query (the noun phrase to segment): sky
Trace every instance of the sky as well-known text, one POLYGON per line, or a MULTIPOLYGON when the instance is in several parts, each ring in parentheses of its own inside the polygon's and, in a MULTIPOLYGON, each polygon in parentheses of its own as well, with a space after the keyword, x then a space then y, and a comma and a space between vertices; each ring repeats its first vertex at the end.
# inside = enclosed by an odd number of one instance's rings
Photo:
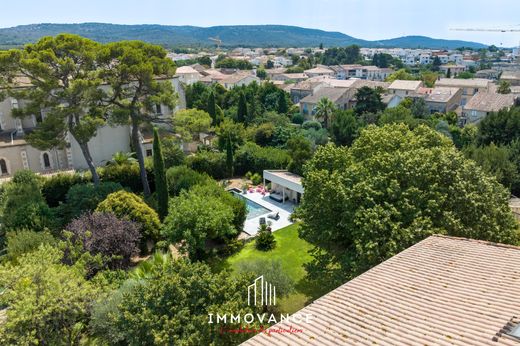
POLYGON ((262 0, 258 1, 236 0, 88 0, 0 0, 5 3, 0 12, 0 27, 8 27, 26 24, 41 23, 69 23, 98 22, 122 24, 149 24, 211 26, 221 25, 274 24, 292 25, 331 31, 338 31, 358 38, 370 40, 383 39, 409 35, 421 35, 439 38, 468 40, 505 47, 519 46, 520 42, 520 33, 465 32, 449 30, 453 28, 491 28, 520 29, 520 0, 315 0, 262 0))

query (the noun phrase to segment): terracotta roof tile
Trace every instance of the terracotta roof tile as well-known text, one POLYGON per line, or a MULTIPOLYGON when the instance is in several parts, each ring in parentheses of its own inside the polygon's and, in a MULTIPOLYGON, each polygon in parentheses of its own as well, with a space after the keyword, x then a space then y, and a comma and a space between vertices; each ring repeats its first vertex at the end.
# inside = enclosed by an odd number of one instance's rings
MULTIPOLYGON (((303 329, 303 334, 260 334, 245 342, 244 345, 424 345, 519 345, 520 341, 501 332, 504 327, 519 322, 514 316, 520 316, 520 248, 482 241, 440 236, 432 236, 411 247, 329 293, 298 312, 311 313, 314 317, 311 323, 291 323, 292 327, 303 329)), ((276 324, 276 327, 289 327, 289 322, 276 324)))

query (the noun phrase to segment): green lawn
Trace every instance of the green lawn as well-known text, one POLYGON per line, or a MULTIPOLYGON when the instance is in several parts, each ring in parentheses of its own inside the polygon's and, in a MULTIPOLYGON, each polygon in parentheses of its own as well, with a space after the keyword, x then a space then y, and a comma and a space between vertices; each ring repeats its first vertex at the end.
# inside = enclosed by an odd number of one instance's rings
MULTIPOLYGON (((296 289, 294 293, 280 301, 278 305, 281 311, 285 313, 292 313, 302 308, 306 302, 315 298, 304 293, 302 287, 306 287, 305 291, 309 292, 309 288, 305 281, 306 272, 303 265, 312 259, 308 252, 313 246, 298 237, 298 225, 294 224, 274 232, 274 236, 276 240, 276 248, 268 252, 256 250, 254 240, 250 242, 238 253, 230 257, 220 264, 223 267, 233 270, 237 267, 239 263, 249 261, 255 259, 271 259, 280 260, 287 274, 294 280, 296 289)), ((310 291, 314 291, 318 292, 318 288, 315 290, 311 288, 310 291)))

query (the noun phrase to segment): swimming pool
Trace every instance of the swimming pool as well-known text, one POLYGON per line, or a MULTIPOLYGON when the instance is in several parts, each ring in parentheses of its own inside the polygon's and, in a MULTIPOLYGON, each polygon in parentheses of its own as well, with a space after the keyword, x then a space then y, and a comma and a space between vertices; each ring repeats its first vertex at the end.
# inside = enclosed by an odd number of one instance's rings
POLYGON ((238 190, 233 189, 229 190, 235 197, 242 199, 246 202, 247 211, 248 211, 246 219, 252 219, 263 215, 271 212, 272 211, 268 209, 255 202, 252 201, 241 194, 238 190))

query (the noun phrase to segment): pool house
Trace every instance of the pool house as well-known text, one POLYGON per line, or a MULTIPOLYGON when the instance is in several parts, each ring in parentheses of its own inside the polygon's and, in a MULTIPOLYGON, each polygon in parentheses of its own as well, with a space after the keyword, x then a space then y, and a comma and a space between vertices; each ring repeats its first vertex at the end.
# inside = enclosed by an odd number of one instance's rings
POLYGON ((304 192, 304 190, 301 181, 302 178, 300 176, 285 170, 263 170, 263 185, 271 184, 269 191, 269 198, 284 204, 288 201, 298 205, 304 192))

